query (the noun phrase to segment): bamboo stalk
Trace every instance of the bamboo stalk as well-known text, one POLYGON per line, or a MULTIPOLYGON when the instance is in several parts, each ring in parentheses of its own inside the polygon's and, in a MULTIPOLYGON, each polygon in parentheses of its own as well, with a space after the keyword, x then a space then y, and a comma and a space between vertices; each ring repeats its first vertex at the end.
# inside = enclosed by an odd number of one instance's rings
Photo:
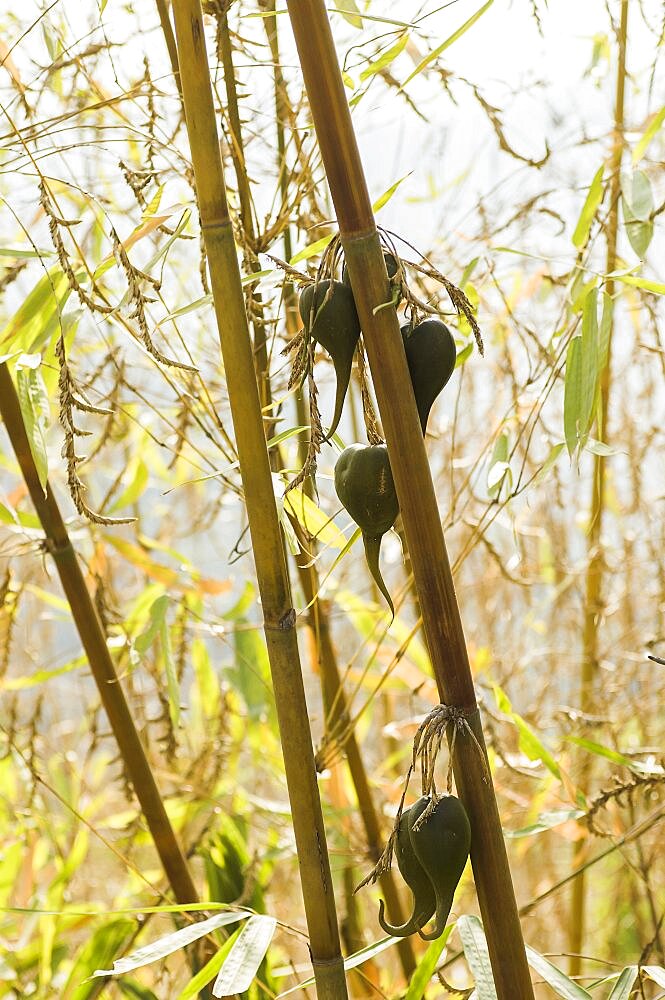
MULTIPOLYGON (((603 607, 602 596, 604 569, 604 555, 601 537, 605 510, 606 455, 594 454, 591 493, 591 520, 587 545, 588 559, 585 589, 582 662, 580 680, 580 707, 583 718, 593 713, 595 705, 595 684, 598 668, 598 636, 603 607)), ((618 212, 621 183, 621 164, 624 146, 626 55, 628 31, 628 0, 622 0, 620 25, 618 35, 618 56, 610 182, 610 199, 607 232, 606 274, 611 274, 617 267, 618 212)), ((582 867, 579 877, 573 882, 571 902, 569 950, 571 954, 569 970, 572 977, 580 974, 585 931, 586 887, 586 870, 582 867)), ((611 357, 614 322, 613 318, 610 327, 606 365, 600 374, 600 410, 597 438, 607 442, 607 422, 611 384, 611 357)), ((589 789, 592 771, 592 756, 585 754, 578 786, 586 794, 589 789)), ((588 837, 575 852, 574 865, 581 866, 589 850, 588 837)), ((615 284, 613 278, 608 278, 605 285, 608 296, 613 297, 615 284)))
MULTIPOLYGON (((478 741, 485 746, 463 631, 431 477, 395 310, 391 308, 374 309, 390 300, 389 284, 325 6, 322 0, 287 0, 310 106, 336 212, 350 278, 362 326, 418 592, 433 669, 442 702, 463 710, 478 741)), ((457 786, 469 814, 472 830, 472 863, 499 1000, 531 1000, 533 993, 496 801, 485 758, 468 736, 457 737, 455 771, 457 786)))
POLYGON ((0 365, 0 411, 12 446, 46 537, 46 548, 53 559, 105 710, 126 769, 143 812, 161 862, 176 899, 180 903, 197 902, 198 896, 189 869, 170 822, 126 700, 109 651, 99 617, 86 585, 82 570, 70 540, 56 500, 49 483, 42 489, 30 448, 15 387, 6 364, 0 365))
POLYGON ((207 58, 200 0, 178 0, 175 6, 176 35, 187 125, 201 220, 209 263, 212 289, 257 574, 286 773, 315 978, 319 1000, 344 1000, 347 994, 327 848, 315 770, 290 589, 270 469, 236 251, 228 209, 207 58))

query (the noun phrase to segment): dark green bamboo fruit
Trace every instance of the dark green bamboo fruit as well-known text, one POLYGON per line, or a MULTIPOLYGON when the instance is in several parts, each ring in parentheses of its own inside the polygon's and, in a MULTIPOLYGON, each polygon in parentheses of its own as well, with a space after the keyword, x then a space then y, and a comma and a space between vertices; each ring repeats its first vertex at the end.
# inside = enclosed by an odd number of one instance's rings
POLYGON ((302 290, 299 300, 299 311, 306 330, 330 354, 336 374, 336 391, 334 411, 331 425, 324 440, 329 440, 337 429, 350 379, 353 357, 360 333, 360 324, 351 288, 342 282, 325 280, 315 284, 308 285, 302 290))
POLYGON ((427 875, 433 887, 436 899, 434 928, 426 934, 418 927, 418 934, 425 940, 433 940, 442 934, 452 906, 454 894, 469 856, 471 836, 469 820, 465 809, 459 799, 447 794, 438 801, 432 813, 418 829, 413 829, 418 816, 410 814, 408 826, 412 846, 417 859, 427 875))
POLYGON ((413 328, 408 324, 401 328, 406 356, 423 433, 425 434, 428 417, 433 403, 449 380, 455 368, 456 349, 453 337, 446 325, 438 319, 432 318, 424 320, 413 328))
POLYGON ((338 458, 335 468, 335 488, 340 501, 356 523, 361 528, 368 567, 379 589, 385 598, 394 617, 394 606, 380 571, 379 559, 382 536, 391 528, 399 512, 399 507, 388 456, 386 445, 363 446, 356 444, 345 449, 338 458))
POLYGON ((436 909, 436 897, 434 888, 427 874, 416 857, 409 831, 409 823, 418 818, 429 803, 429 798, 423 797, 407 810, 402 813, 396 836, 395 855, 400 873, 413 895, 413 905, 411 917, 401 925, 391 925, 384 918, 384 900, 379 901, 379 924, 385 932, 395 937, 403 937, 416 933, 429 921, 436 909))

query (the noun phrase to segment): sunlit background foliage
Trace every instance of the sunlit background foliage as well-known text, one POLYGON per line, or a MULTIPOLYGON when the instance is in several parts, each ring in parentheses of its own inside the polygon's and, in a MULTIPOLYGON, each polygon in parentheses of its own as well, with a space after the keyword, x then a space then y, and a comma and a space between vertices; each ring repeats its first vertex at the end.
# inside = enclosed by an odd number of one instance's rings
MULTIPOLYGON (((442 311, 455 334, 459 367, 430 418, 427 443, 475 676, 526 941, 565 970, 573 912, 566 875, 588 861, 582 985, 587 989, 627 965, 663 966, 663 665, 646 656, 665 656, 665 341, 662 334, 664 169, 663 9, 658 0, 630 0, 624 135, 614 133, 619 1, 461 0, 446 4, 340 0, 330 13, 378 220, 402 255, 413 292, 442 311), (416 268, 425 259, 462 289, 477 309, 485 355, 439 285, 416 268), (600 455, 607 467, 601 533, 592 546, 593 482, 600 455), (596 422, 610 325, 614 325, 606 427, 596 422), (594 634, 597 664, 583 693, 584 622, 594 634), (600 557, 601 601, 588 607, 588 566, 600 557), (612 204, 613 143, 623 142, 618 203, 612 204), (612 213, 619 223, 615 259, 607 261, 612 213)), ((250 995, 274 996, 309 974, 297 866, 242 492, 202 248, 182 106, 153 0, 38 4, 31 1, 0 10, 0 288, 0 352, 14 372, 38 466, 54 485, 171 817, 188 854, 204 899, 246 905, 281 922, 250 995), (101 411, 80 412, 73 397, 101 411)), ((169 901, 168 892, 116 749, 13 455, 4 436, 0 453, 0 842, 0 997, 185 997, 191 975, 181 952, 109 981, 87 976, 174 928, 170 915, 137 912, 169 901)), ((204 5, 227 177, 250 319, 266 335, 274 414, 268 432, 280 445, 277 497, 302 462, 303 429, 282 348, 300 324, 289 305, 285 259, 304 274, 314 266, 335 224, 286 14, 263 0, 204 5), (229 103, 221 26, 227 7, 238 108, 229 103)), ((383 542, 384 573, 399 612, 392 626, 356 546, 339 558, 352 531, 330 482, 338 446, 327 445, 319 458, 316 495, 293 491, 283 521, 290 542, 289 509, 312 534, 322 600, 377 806, 389 825, 399 799, 415 727, 437 700, 397 532, 383 542)), ((321 705, 316 629, 294 565, 293 587, 338 907, 348 954, 379 939, 376 890, 350 893, 368 867, 365 839, 335 728, 321 705)), ((403 995, 393 947, 363 965, 352 995, 403 995)), ((364 439, 359 388, 355 381, 337 444, 364 439)), ((324 424, 332 403, 333 373, 322 352, 316 370, 324 424)), ((468 869, 452 916, 478 912, 468 869)), ((442 975, 460 989, 472 985, 469 967, 458 959, 442 975)), ((642 997, 662 995, 645 975, 642 997)), ((592 993, 605 998, 614 980, 592 993)))

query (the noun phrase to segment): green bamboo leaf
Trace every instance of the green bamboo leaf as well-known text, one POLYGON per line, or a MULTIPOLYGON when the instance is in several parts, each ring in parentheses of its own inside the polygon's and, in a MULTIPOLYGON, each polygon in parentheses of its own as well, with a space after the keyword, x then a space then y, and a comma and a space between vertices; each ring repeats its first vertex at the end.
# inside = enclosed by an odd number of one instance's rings
POLYGON ((5 349, 10 345, 34 352, 41 349, 47 342, 59 323, 59 318, 71 291, 67 277, 59 265, 55 265, 38 282, 9 321, 0 335, 0 341, 5 349))
POLYGON ((597 171, 593 178, 572 237, 573 244, 578 250, 584 247, 588 239, 591 225, 597 210, 603 198, 603 184, 604 164, 597 171))
POLYGON ((579 405, 577 417, 577 429, 581 448, 585 444, 595 416, 595 408, 599 387, 599 339, 597 313, 597 287, 590 288, 584 300, 580 349, 580 382, 579 405))
POLYGON ((93 971, 98 964, 108 964, 123 946, 129 942, 137 926, 135 920, 122 918, 104 922, 86 941, 77 955, 70 972, 67 982, 59 992, 60 1000, 85 1000, 89 997, 97 994, 96 985, 93 980, 100 973, 93 971))
POLYGON ((426 989, 436 969, 441 956, 454 925, 449 923, 445 928, 440 937, 432 941, 419 962, 415 971, 412 975, 409 987, 403 1000, 422 1000, 426 989))
POLYGON ((412 79, 420 73, 444 51, 469 30, 489 8, 493 4, 493 0, 487 0, 487 2, 480 8, 451 35, 442 43, 424 57, 403 83, 402 87, 406 86, 412 79))
POLYGON ((455 364, 455 369, 461 367, 468 359, 471 355, 473 351, 473 343, 469 342, 462 350, 457 353, 455 364))
POLYGON ((502 432, 495 442, 490 460, 487 478, 488 497, 493 498, 498 496, 505 481, 511 482, 512 478, 510 471, 509 456, 509 440, 507 432, 502 432))
POLYGON ((463 915, 457 921, 457 927, 462 943, 466 959, 475 981, 475 987, 478 1000, 497 1000, 497 995, 492 973, 487 944, 482 924, 479 918, 473 915, 463 915))
POLYGON ((560 767, 550 752, 536 733, 519 714, 513 712, 511 718, 519 732, 519 746, 523 753, 532 761, 539 761, 560 781, 562 777, 560 767))
POLYGON ((578 442, 579 413, 581 408, 581 388, 582 376, 581 353, 581 337, 577 336, 570 341, 567 352, 566 361, 564 391, 564 435, 568 453, 572 457, 578 442))
POLYGON ((48 460, 46 444, 46 434, 48 429, 49 415, 48 395, 41 374, 36 367, 20 367, 17 361, 16 369, 17 391, 22 415, 28 440, 40 483, 45 496, 48 477, 48 460))
POLYGON ((653 236, 654 224, 651 214, 654 208, 654 202, 649 177, 642 171, 634 171, 630 177, 622 179, 622 202, 624 225, 631 246, 639 258, 644 258, 653 236))
POLYGON ((305 530, 322 544, 340 550, 346 545, 346 538, 334 523, 300 487, 295 487, 283 496, 284 506, 298 521, 305 530))
POLYGON ((135 503, 144 492, 149 482, 149 474, 148 469, 139 451, 130 460, 123 478, 128 484, 124 490, 112 506, 109 512, 114 512, 135 503))
MULTIPOLYGON (((344 971, 349 971, 372 959, 388 948, 398 943, 401 939, 388 936, 365 947, 344 960, 344 971)), ((279 994, 274 1000, 280 1000, 297 992, 303 991, 315 983, 314 976, 279 994)), ((293 970, 289 967, 283 972, 279 974, 276 970, 273 974, 276 978, 280 975, 291 975, 293 970)))
POLYGON ((614 987, 608 997, 608 1000, 629 1000, 633 987, 638 975, 638 968, 635 966, 628 966, 622 970, 614 987))
POLYGON ((404 49, 408 43, 410 37, 408 32, 403 32, 396 43, 388 49, 384 50, 382 54, 368 65, 360 74, 360 80, 363 81, 378 73, 391 64, 404 49))
POLYGON ((516 830, 508 830, 504 829, 504 836, 511 839, 518 839, 536 835, 542 832, 547 831, 572 820, 576 820, 585 815, 584 810, 578 809, 566 809, 540 813, 536 822, 528 826, 520 828, 516 830))
POLYGON ((652 280, 631 275, 615 275, 614 279, 627 285, 643 289, 658 295, 665 295, 665 284, 657 282, 652 280))
POLYGON ((640 762, 597 742, 582 737, 568 736, 567 741, 576 745, 595 755, 609 760, 616 764, 641 773, 662 773, 662 768, 656 771, 652 768, 647 767, 640 762))
POLYGON ((599 368, 602 372, 607 365, 609 354, 609 344, 612 325, 613 313, 613 300, 604 290, 601 295, 602 305, 601 319, 599 331, 599 368))
POLYGON ((328 245, 334 236, 331 234, 320 239, 309 245, 292 257, 288 264, 294 265, 304 260, 306 260, 321 253, 328 245))
POLYGON ((632 157, 633 164, 638 163, 643 156, 651 142, 661 128, 665 119, 665 105, 653 118, 635 147, 632 157))
POLYGON ((658 966, 642 966, 642 970, 658 985, 665 988, 665 968, 658 966))
POLYGON ((374 213, 377 213, 384 205, 388 203, 401 184, 413 173, 410 171, 394 183, 375 201, 372 207, 374 213))
POLYGON ((117 984, 122 994, 132 1000, 158 1000, 157 996, 148 988, 133 980, 127 979, 120 979, 117 984))
POLYGON ((565 442, 560 442, 553 446, 543 464, 534 478, 533 485, 536 485, 543 481, 555 464, 561 452, 565 446, 565 442))
POLYGON ((112 969, 108 970, 96 969, 92 978, 103 976, 118 976, 160 960, 196 941, 207 934, 221 927, 246 918, 248 914, 236 911, 229 911, 216 914, 208 919, 196 922, 158 939, 136 950, 129 955, 114 961, 112 969))
POLYGON ((572 980, 537 951, 527 945, 526 952, 529 965, 550 985, 557 995, 565 1000, 591 1000, 591 994, 572 980))
POLYGON ((340 13, 343 18, 355 28, 361 29, 363 24, 362 18, 358 7, 355 0, 336 0, 336 12, 340 13))
POLYGON ((162 594, 153 601, 149 610, 149 623, 147 629, 135 639, 134 645, 136 649, 140 654, 144 654, 150 648, 161 629, 164 622, 169 599, 167 595, 162 594))
POLYGON ((274 917, 263 915, 253 915, 245 924, 230 951, 214 983, 212 992, 215 997, 231 996, 249 989, 263 960, 274 934, 277 922, 274 917))
POLYGON ((187 984, 175 1000, 191 1000, 197 996, 201 990, 215 978, 231 949, 237 940, 241 931, 239 927, 224 944, 187 984))
POLYGON ((169 629, 165 618, 160 625, 160 643, 167 679, 167 684, 170 720, 175 729, 179 726, 180 718, 180 691, 176 668, 172 653, 169 629))

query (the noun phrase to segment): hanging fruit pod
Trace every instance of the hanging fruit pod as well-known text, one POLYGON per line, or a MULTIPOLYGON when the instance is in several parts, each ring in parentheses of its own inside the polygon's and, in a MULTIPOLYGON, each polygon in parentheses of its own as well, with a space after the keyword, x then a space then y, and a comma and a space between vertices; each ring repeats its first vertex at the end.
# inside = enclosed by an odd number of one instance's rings
POLYGON ((413 828, 423 809, 418 814, 410 813, 408 827, 412 846, 416 857, 432 884, 436 899, 434 928, 426 934, 418 927, 418 932, 423 939, 430 940, 437 938, 443 933, 452 905, 454 894, 469 856, 471 839, 470 823, 465 808, 459 799, 452 795, 444 795, 436 804, 432 812, 417 830, 413 828))
POLYGON ((432 405, 449 380, 455 368, 456 348, 451 332, 443 322, 434 318, 429 318, 412 327, 409 323, 401 328, 405 351, 423 434, 425 434, 427 422, 432 405))
POLYGON ((397 926, 389 924, 384 918, 384 901, 379 901, 379 924, 385 932, 395 937, 404 937, 417 932, 429 921, 436 909, 436 893, 428 875, 415 854, 408 827, 420 816, 429 803, 430 799, 423 797, 402 813, 397 831, 395 845, 395 856, 400 874, 411 891, 413 898, 412 916, 405 922, 397 926))
POLYGON ((299 300, 299 311, 306 330, 328 353, 333 361, 336 377, 336 391, 333 418, 324 441, 329 440, 337 429, 350 379, 353 357, 360 333, 360 324, 351 288, 340 281, 323 280, 315 284, 308 285, 302 290, 299 300))
POLYGON ((386 446, 382 444, 370 446, 355 444, 345 449, 336 461, 334 477, 338 498, 361 530, 368 567, 379 589, 385 598, 394 618, 394 607, 380 571, 379 559, 382 536, 391 528, 399 512, 399 507, 386 446))

